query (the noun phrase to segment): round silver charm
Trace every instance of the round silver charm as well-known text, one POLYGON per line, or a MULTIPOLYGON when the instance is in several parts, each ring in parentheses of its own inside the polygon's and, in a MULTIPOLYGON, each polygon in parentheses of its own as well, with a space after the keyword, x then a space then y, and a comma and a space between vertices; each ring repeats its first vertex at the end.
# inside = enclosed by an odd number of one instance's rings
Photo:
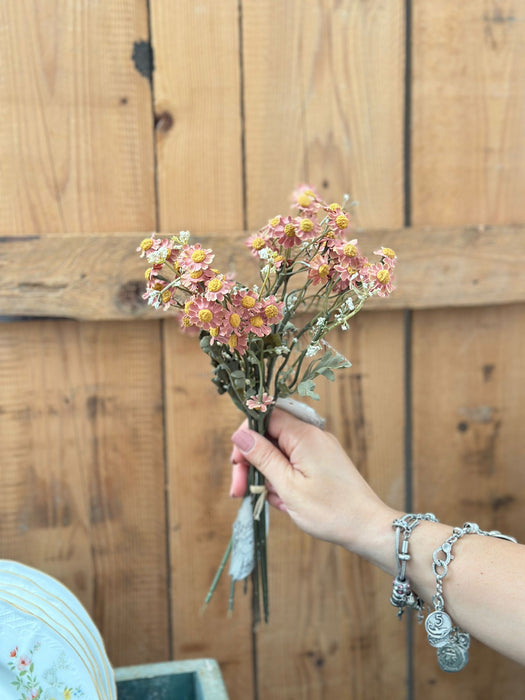
POLYGON ((456 637, 457 643, 467 651, 470 646, 470 636, 468 633, 462 632, 458 632, 458 633, 456 637))
POLYGON ((443 611, 434 611, 428 615, 425 621, 425 628, 427 632, 428 641, 431 646, 439 648, 447 644, 452 630, 452 621, 449 615, 443 611))
POLYGON ((462 670, 468 662, 468 651, 460 643, 453 641, 437 649, 437 657, 440 668, 444 671, 449 672, 457 672, 462 670))

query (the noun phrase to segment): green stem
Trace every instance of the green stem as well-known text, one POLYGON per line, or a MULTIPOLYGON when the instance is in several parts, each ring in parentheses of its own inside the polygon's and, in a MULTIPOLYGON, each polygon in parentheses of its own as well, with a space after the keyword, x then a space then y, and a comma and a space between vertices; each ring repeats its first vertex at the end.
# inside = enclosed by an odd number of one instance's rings
POLYGON ((230 555, 232 549, 233 539, 232 535, 228 544, 225 552, 213 580, 207 595, 204 602, 203 607, 201 612, 204 612, 211 599, 226 565, 228 559, 230 555))

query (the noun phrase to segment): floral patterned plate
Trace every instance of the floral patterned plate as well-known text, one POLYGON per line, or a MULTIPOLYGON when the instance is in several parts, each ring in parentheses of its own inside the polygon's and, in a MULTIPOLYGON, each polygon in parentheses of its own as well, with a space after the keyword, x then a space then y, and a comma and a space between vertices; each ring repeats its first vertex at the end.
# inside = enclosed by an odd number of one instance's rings
POLYGON ((69 590, 50 577, 29 567, 10 562, 7 570, 3 567, 4 562, 0 561, 0 590, 12 594, 28 598, 34 605, 38 606, 37 613, 43 610, 52 617, 52 621, 67 625, 79 643, 84 645, 93 662, 101 686, 104 690, 103 697, 112 700, 116 697, 116 691, 113 671, 106 655, 103 642, 97 629, 87 612, 69 590), (60 595, 53 595, 53 590, 60 595))
POLYGON ((102 700, 108 700, 108 696, 103 684, 103 680, 100 667, 88 646, 81 637, 76 627, 56 609, 49 606, 44 598, 37 599, 24 589, 14 586, 10 583, 6 584, 5 579, 0 579, 0 600, 11 605, 21 612, 31 615, 46 625, 51 630, 59 635, 81 659, 97 689, 96 697, 102 700))
POLYGON ((94 700, 100 697, 90 673, 87 668, 85 662, 69 642, 42 620, 35 616, 20 609, 11 603, 0 600, 0 690, 1 700, 94 700))

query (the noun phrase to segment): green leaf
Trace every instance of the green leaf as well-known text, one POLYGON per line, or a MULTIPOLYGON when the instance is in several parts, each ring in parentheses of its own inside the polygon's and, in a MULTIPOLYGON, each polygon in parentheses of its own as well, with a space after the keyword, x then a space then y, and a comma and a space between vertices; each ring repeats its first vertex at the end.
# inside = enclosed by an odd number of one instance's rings
POLYGON ((320 400, 320 396, 315 392, 315 383, 312 379, 307 379, 299 383, 298 387, 298 391, 299 395, 304 397, 306 396, 316 400, 320 400))
POLYGON ((328 367, 321 367, 321 368, 317 370, 317 374, 325 377, 330 381, 334 381, 335 379, 335 375, 333 371, 333 370, 328 367))

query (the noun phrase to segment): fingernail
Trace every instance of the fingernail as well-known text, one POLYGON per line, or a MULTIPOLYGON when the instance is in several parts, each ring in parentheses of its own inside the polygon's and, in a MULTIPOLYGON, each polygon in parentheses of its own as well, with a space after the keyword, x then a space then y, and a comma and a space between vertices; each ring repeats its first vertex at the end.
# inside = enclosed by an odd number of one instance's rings
POLYGON ((233 434, 232 439, 234 443, 241 451, 246 452, 250 451, 254 447, 255 439, 249 431, 243 429, 239 429, 233 434))

